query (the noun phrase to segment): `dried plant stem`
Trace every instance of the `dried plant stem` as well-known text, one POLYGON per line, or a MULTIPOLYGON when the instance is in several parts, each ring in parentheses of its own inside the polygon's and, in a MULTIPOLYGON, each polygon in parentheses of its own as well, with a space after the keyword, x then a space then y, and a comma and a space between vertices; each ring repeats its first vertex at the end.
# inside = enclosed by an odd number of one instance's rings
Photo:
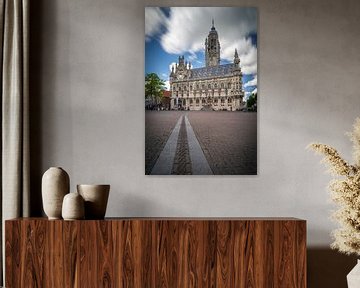
POLYGON ((338 250, 343 253, 348 254, 356 254, 360 256, 360 118, 357 118, 353 127, 353 132, 348 134, 353 144, 353 155, 355 164, 351 165, 340 156, 336 149, 325 144, 317 143, 312 143, 307 147, 324 156, 323 162, 325 162, 329 168, 329 172, 336 178, 331 181, 329 185, 332 200, 338 205, 338 209, 333 213, 332 218, 343 226, 332 233, 334 240, 331 247, 338 250))

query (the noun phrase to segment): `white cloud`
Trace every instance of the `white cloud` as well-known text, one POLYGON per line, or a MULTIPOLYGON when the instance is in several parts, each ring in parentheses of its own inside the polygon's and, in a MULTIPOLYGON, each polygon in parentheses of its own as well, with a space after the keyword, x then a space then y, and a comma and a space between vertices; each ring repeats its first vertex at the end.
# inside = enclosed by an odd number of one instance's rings
POLYGON ((222 46, 226 43, 231 43, 236 39, 240 39, 252 32, 256 32, 257 27, 256 8, 239 8, 229 7, 225 8, 209 7, 173 7, 170 12, 170 17, 167 23, 167 32, 161 38, 161 43, 165 51, 169 53, 179 54, 185 52, 196 52, 204 49, 204 42, 211 27, 211 20, 214 19, 216 28, 219 34, 220 41, 222 46))
POLYGON ((166 90, 170 90, 170 84, 169 80, 166 80, 165 83, 166 90))
POLYGON ((237 49, 239 56, 240 60, 240 64, 243 74, 257 74, 257 47, 253 46, 249 38, 243 38, 236 41, 229 42, 225 41, 224 43, 220 42, 221 46, 223 47, 221 50, 221 58, 229 61, 233 61, 235 49, 237 49))
POLYGON ((194 53, 192 53, 188 58, 189 61, 193 61, 197 60, 197 55, 194 53))
POLYGON ((257 48, 253 46, 245 53, 240 55, 239 54, 240 60, 240 65, 243 73, 246 74, 257 74, 257 48))
POLYGON ((162 25, 166 25, 167 19, 163 12, 162 12, 160 8, 156 7, 146 7, 145 10, 145 40, 149 42, 150 38, 160 31, 162 25))
MULTIPOLYGON (((170 16, 167 20, 162 22, 167 28, 165 33, 161 36, 160 41, 164 50, 168 53, 180 55, 188 52, 193 55, 197 52, 204 50, 204 44, 211 27, 211 20, 214 19, 215 23, 215 27, 218 32, 221 49, 221 59, 231 61, 233 61, 235 48, 237 49, 239 54, 241 67, 244 74, 257 74, 257 49, 246 36, 250 33, 256 33, 257 29, 257 23, 256 8, 243 8, 227 7, 223 8, 213 7, 175 7, 170 9, 170 16)), ((196 58, 190 59, 193 56, 189 56, 190 61, 196 60, 196 58)))
POLYGON ((245 95, 244 99, 245 101, 248 100, 249 96, 252 94, 256 94, 257 92, 257 88, 255 88, 251 91, 245 91, 244 94, 245 94, 244 97, 245 95))
POLYGON ((174 73, 176 70, 176 64, 178 63, 175 62, 173 62, 169 64, 169 71, 172 71, 172 67, 174 67, 174 73))
POLYGON ((250 80, 244 84, 244 88, 245 87, 257 86, 257 75, 254 75, 254 78, 251 80, 250 80))

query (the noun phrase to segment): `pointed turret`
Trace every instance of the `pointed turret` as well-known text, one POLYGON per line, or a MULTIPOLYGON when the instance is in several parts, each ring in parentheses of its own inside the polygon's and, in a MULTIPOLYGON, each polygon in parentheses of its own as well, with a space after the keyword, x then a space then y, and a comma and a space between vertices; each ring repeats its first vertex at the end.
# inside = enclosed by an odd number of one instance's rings
POLYGON ((235 47, 234 60, 234 65, 235 63, 237 67, 238 66, 240 62, 240 61, 237 50, 235 47))
POLYGON ((179 66, 181 67, 185 66, 184 60, 184 56, 179 56, 179 66))

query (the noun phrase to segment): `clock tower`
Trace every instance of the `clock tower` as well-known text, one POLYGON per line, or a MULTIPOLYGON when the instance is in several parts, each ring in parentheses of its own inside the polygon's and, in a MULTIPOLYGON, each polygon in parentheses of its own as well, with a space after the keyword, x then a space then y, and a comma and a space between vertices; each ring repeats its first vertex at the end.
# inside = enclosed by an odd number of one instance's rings
POLYGON ((213 66, 218 66, 220 63, 220 44, 218 38, 218 34, 214 26, 214 20, 212 20, 212 26, 207 38, 205 40, 205 57, 206 67, 213 66))

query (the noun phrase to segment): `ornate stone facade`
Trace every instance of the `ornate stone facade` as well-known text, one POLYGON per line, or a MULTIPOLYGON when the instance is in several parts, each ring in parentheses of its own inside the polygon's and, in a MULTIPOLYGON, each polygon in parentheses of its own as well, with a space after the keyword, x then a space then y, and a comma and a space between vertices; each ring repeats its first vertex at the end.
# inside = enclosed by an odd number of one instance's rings
POLYGON ((200 110, 219 110, 236 111, 241 109, 243 104, 242 78, 242 74, 240 66, 240 61, 236 48, 235 50, 233 63, 220 65, 220 44, 218 38, 218 34, 213 24, 208 36, 205 41, 205 59, 206 67, 198 68, 191 68, 191 63, 184 60, 184 56, 180 56, 176 67, 172 67, 170 78, 171 100, 171 109, 200 110))

